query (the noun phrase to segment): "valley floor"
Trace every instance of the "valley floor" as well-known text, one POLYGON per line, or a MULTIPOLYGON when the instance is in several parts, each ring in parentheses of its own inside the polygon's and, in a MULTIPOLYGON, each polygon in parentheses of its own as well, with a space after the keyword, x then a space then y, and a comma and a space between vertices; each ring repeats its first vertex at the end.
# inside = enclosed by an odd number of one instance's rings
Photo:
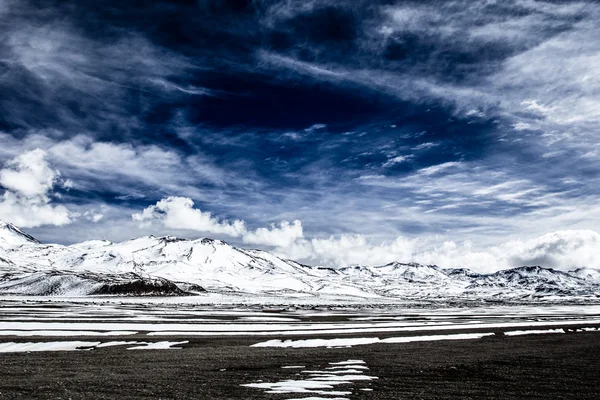
POLYGON ((600 375, 600 311, 597 306, 496 307, 427 309, 421 308, 306 307, 212 307, 178 304, 122 304, 118 302, 49 302, 34 300, 5 301, 0 300, 0 399, 312 399, 598 399, 600 395, 596 377, 600 375))

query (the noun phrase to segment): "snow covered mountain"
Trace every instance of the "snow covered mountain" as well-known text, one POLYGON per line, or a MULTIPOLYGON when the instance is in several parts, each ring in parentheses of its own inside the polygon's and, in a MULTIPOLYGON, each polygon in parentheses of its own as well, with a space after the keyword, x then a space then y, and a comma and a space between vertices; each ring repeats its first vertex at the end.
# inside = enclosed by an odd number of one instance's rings
POLYGON ((444 269, 431 265, 392 263, 381 266, 356 266, 341 268, 312 267, 277 257, 265 251, 236 248, 222 241, 210 239, 186 240, 173 237, 143 237, 119 243, 97 240, 66 246, 54 244, 43 244, 11 224, 0 223, 0 294, 45 295, 88 295, 111 294, 146 295, 181 295, 212 291, 233 293, 283 295, 291 293, 313 295, 401 298, 411 300, 435 299, 539 299, 553 297, 567 297, 590 298, 600 297, 600 271, 592 269, 578 269, 567 273, 540 267, 521 267, 488 274, 479 274, 467 269, 444 269))

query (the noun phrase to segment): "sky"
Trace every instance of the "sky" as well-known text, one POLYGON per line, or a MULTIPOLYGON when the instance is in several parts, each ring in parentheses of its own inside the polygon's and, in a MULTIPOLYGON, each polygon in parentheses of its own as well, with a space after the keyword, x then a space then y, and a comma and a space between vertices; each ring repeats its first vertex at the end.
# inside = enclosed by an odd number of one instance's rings
POLYGON ((331 0, 231 1, 102 1, 0 0, 0 219, 14 223, 45 242, 68 244, 90 239, 121 241, 144 235, 217 238, 242 247, 259 248, 312 265, 379 265, 393 261, 435 264, 444 267, 466 267, 483 272, 525 265, 540 265, 553 268, 600 267, 600 4, 594 1, 335 1, 331 0))

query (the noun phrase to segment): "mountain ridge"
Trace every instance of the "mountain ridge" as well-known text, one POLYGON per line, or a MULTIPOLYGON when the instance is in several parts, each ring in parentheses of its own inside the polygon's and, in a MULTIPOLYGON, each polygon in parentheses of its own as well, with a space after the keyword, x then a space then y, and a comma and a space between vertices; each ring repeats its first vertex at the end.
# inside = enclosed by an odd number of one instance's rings
POLYGON ((600 270, 581 268, 565 272, 539 266, 524 266, 483 274, 464 268, 444 268, 434 265, 394 262, 377 266, 352 266, 337 268, 305 265, 292 260, 283 259, 263 250, 237 248, 221 240, 206 238, 191 240, 168 236, 145 236, 118 243, 102 240, 92 240, 67 246, 55 244, 43 244, 11 224, 0 222, 0 294, 43 295, 87 295, 110 294, 137 295, 181 295, 206 291, 229 293, 242 293, 254 295, 289 294, 416 299, 495 299, 600 298, 600 270))

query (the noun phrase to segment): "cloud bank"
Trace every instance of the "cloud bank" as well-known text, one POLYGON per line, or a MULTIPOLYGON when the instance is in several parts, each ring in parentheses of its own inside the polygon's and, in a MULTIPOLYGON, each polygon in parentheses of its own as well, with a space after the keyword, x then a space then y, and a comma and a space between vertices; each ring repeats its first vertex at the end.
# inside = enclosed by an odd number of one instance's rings
POLYGON ((132 216, 133 220, 142 223, 155 223, 175 230, 238 238, 245 244, 258 245, 281 256, 303 262, 330 267, 340 267, 352 265, 381 265, 396 261, 437 265, 446 268, 467 268, 480 272, 489 272, 526 265, 536 265, 563 270, 585 267, 600 268, 598 253, 600 246, 600 233, 590 230, 567 230, 550 233, 535 238, 514 240, 495 246, 478 249, 470 242, 440 241, 440 237, 429 237, 414 239, 400 236, 391 241, 376 242, 358 234, 354 235, 345 234, 326 238, 309 238, 304 235, 302 223, 297 220, 292 223, 285 221, 270 226, 249 230, 245 221, 237 220, 230 222, 214 217, 211 213, 195 208, 191 198, 168 197, 132 216))

